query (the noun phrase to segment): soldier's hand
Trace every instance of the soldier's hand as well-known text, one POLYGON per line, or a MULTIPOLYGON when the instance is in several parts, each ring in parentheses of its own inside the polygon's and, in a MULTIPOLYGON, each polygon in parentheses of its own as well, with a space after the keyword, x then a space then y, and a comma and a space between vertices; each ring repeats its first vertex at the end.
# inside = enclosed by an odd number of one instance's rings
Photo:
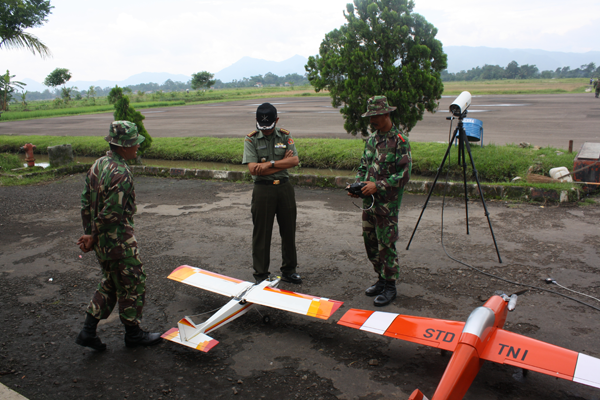
POLYGON ((285 152, 284 159, 287 158, 293 157, 293 152, 292 150, 288 150, 285 152))
MULTIPOLYGON (((347 194, 349 196, 353 198, 359 198, 359 196, 348 191, 347 194)), ((345 189, 347 190, 350 186, 351 185, 347 185, 347 187, 345 189)))
POLYGON ((270 160, 269 162, 265 162, 257 164, 255 170, 255 175, 265 175, 265 173, 270 167, 271 169, 271 165, 270 160))
POLYGON ((84 253, 86 253, 92 250, 94 243, 94 239, 92 235, 83 235, 78 239, 77 244, 84 253))
POLYGON ((367 185, 363 187, 361 191, 366 196, 374 195, 377 191, 377 187, 375 182, 370 181, 366 182, 363 182, 367 185))

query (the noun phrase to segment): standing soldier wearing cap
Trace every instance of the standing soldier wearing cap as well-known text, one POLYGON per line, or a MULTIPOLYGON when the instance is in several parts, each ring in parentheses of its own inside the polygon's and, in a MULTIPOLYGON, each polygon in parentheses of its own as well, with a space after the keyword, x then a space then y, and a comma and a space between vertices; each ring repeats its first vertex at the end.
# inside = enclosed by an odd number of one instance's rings
POLYGON ((106 346, 95 333, 99 320, 108 318, 118 301, 120 320, 125 326, 125 345, 131 347, 153 345, 161 340, 160 333, 148 333, 139 328, 145 299, 145 285, 146 275, 138 251, 134 230, 133 216, 136 211, 133 177, 126 161, 136 158, 138 148, 145 138, 138 134, 137 125, 128 121, 116 121, 111 124, 108 135, 105 139, 110 145, 110 149, 105 156, 98 159, 88 172, 85 186, 81 199, 81 211, 84 233, 79 239, 77 243, 83 252, 94 250, 101 266, 103 277, 88 307, 83 328, 76 339, 76 343, 100 351, 106 350, 106 346))
POLYGON ((245 139, 242 165, 246 163, 254 181, 251 209, 253 223, 252 250, 254 277, 257 283, 269 278, 270 249, 274 219, 276 215, 282 243, 282 264, 281 268, 282 280, 296 284, 303 283, 300 275, 296 272, 297 258, 295 242, 296 220, 297 213, 294 190, 289 180, 289 175, 287 169, 295 167, 299 164, 298 154, 289 131, 276 127, 278 120, 276 108, 269 103, 263 103, 257 108, 256 117, 256 130, 247 135, 245 139))
MULTIPOLYGON (((399 266, 395 243, 398 238, 398 216, 404 187, 409 180, 412 166, 411 152, 408 140, 392 122, 389 114, 397 108, 389 105, 385 96, 374 96, 368 100, 367 111, 361 117, 370 117, 370 123, 374 132, 367 140, 355 181, 367 183, 361 190, 365 196, 362 216, 363 236, 368 259, 370 260, 378 277, 378 281, 364 291, 367 296, 377 296, 374 300, 374 306, 386 306, 396 297, 396 281, 399 277, 399 266), (373 207, 367 209, 373 200, 373 207)), ((348 193, 352 197, 359 196, 348 193)))

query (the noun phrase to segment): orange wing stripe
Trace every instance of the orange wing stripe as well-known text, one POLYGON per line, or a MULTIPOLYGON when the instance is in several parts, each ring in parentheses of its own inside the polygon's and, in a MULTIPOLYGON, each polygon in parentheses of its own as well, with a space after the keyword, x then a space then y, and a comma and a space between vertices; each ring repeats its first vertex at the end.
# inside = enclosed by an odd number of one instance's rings
POLYGON ((319 297, 303 294, 281 289, 269 287, 268 286, 263 289, 265 291, 279 293, 290 296, 295 297, 311 300, 314 299, 319 299, 319 297))
POLYGON ((173 340, 171 339, 179 334, 179 330, 176 328, 171 328, 171 329, 164 333, 161 337, 168 340, 173 340))
POLYGON ((179 267, 172 271, 168 278, 180 282, 184 280, 195 273, 196 272, 195 268, 185 265, 179 267))

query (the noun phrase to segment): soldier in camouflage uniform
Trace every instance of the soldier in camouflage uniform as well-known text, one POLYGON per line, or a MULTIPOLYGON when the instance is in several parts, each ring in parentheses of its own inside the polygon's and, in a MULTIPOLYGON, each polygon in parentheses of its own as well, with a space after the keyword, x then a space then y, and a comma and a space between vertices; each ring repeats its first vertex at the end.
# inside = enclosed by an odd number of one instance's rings
MULTIPOLYGON (((368 258, 372 263, 379 280, 373 285, 366 289, 366 296, 375 296, 374 306, 386 306, 396 297, 396 281, 399 277, 398 258, 395 243, 398 238, 398 218, 404 187, 410 178, 412 163, 410 147, 407 137, 393 124, 389 114, 397 108, 389 105, 385 96, 374 96, 368 100, 367 112, 361 117, 370 117, 370 123, 374 132, 367 140, 355 181, 367 183, 361 190, 365 196, 363 205, 365 209, 373 203, 372 209, 362 211, 363 237, 368 258)), ((351 197, 359 197, 350 193, 351 197)))
POLYGON ((294 189, 289 180, 289 175, 287 169, 295 167, 299 164, 298 154, 292 137, 289 131, 275 127, 278 121, 276 108, 269 103, 263 103, 257 108, 256 117, 256 130, 247 135, 244 143, 243 164, 247 164, 254 183, 252 198, 251 209, 253 223, 252 250, 254 277, 257 283, 269 278, 270 249, 273 225, 275 216, 277 217, 282 244, 282 265, 280 269, 282 274, 282 280, 296 284, 303 283, 300 275, 296 272, 297 258, 295 242, 296 220, 297 212, 294 189))
POLYGON ((85 188, 81 198, 81 211, 84 233, 77 242, 83 252, 94 250, 101 266, 103 277, 88 307, 83 328, 77 338, 75 343, 100 351, 106 350, 106 346, 95 333, 100 320, 108 317, 118 302, 121 322, 125 325, 125 344, 129 347, 157 344, 161 339, 159 333, 148 333, 139 328, 145 299, 145 285, 146 275, 139 255, 137 243, 134 233, 133 215, 136 211, 133 177, 126 161, 135 158, 140 144, 145 138, 138 134, 137 125, 128 121, 116 121, 111 124, 108 135, 105 139, 110 145, 110 149, 105 156, 98 159, 87 173, 85 188))

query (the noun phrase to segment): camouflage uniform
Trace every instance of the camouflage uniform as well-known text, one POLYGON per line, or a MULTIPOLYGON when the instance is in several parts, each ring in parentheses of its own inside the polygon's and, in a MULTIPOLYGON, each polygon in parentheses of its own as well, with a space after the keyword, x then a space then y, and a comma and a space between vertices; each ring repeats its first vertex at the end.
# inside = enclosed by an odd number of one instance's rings
MULTIPOLYGON (((378 131, 374 132, 367 140, 356 178, 357 182, 371 181, 376 183, 377 191, 374 195, 374 204, 370 210, 364 210, 362 215, 363 227, 363 237, 368 258, 372 263, 377 274, 385 280, 395 280, 399 278, 399 268, 395 243, 398 238, 398 218, 404 187, 410 178, 412 163, 410 145, 407 137, 401 133, 397 127, 393 126, 389 132, 382 133, 378 131)), ((369 104, 368 112, 362 116, 368 116, 382 113, 381 104, 377 104, 378 99, 384 96, 375 96, 369 104)), ((368 208, 373 200, 370 195, 363 200, 364 208, 368 208)))
POLYGON ((104 319, 109 316, 118 301, 121 322, 126 325, 138 325, 141 319, 145 298, 145 285, 146 275, 139 257, 137 242, 134 233, 133 216, 136 212, 135 193, 132 174, 124 158, 110 150, 105 156, 98 159, 87 173, 85 188, 81 197, 81 211, 84 233, 93 236, 96 240, 94 249, 101 266, 103 277, 86 312, 97 319, 104 319))

